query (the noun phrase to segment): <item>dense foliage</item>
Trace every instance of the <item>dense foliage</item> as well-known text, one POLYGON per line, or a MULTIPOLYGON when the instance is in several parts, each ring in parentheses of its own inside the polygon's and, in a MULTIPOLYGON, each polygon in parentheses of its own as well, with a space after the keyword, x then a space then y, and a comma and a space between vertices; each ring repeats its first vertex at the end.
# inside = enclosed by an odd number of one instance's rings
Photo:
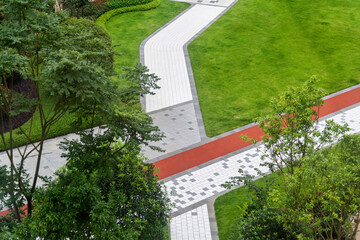
POLYGON ((344 135, 349 129, 346 125, 342 126, 329 120, 321 130, 318 126, 318 111, 323 102, 319 91, 314 88, 311 80, 301 89, 292 89, 272 101, 272 112, 268 115, 259 119, 259 125, 265 133, 263 140, 263 155, 264 165, 269 166, 272 171, 279 169, 280 177, 275 178, 264 176, 266 185, 261 187, 252 181, 255 176, 242 175, 225 184, 226 187, 241 184, 247 185, 250 192, 250 202, 244 206, 244 213, 234 230, 233 239, 262 239, 258 237, 263 235, 267 239, 336 239, 353 240, 358 229, 360 213, 360 191, 359 187, 360 175, 360 135, 344 135))
POLYGON ((302 229, 295 225, 290 228, 285 225, 287 219, 283 216, 282 212, 276 209, 263 208, 261 209, 252 211, 244 218, 239 219, 230 233, 229 240, 249 239, 254 240, 293 240, 297 239, 296 234, 300 232, 302 229))
MULTIPOLYGON (((155 202, 163 197, 160 187, 156 183, 153 166, 140 165, 142 158, 138 157, 138 145, 146 145, 161 138, 158 128, 152 125, 152 119, 142 111, 130 105, 135 95, 151 93, 147 85, 156 86, 156 76, 146 73, 148 69, 139 65, 134 69, 128 68, 129 75, 124 77, 131 82, 141 84, 140 88, 133 85, 127 90, 118 91, 108 78, 112 74, 113 54, 110 37, 102 28, 89 20, 70 18, 61 11, 53 12, 53 0, 1 0, 0 49, 0 76, 1 80, 0 95, 1 120, 4 116, 3 112, 10 117, 8 135, 1 131, 1 139, 8 159, 9 168, 0 170, 0 199, 10 210, 10 215, 1 221, 8 229, 2 229, 2 236, 10 237, 15 228, 18 233, 24 233, 21 239, 26 239, 32 233, 40 236, 47 235, 39 228, 34 228, 20 224, 25 213, 29 223, 34 215, 33 204, 39 178, 47 182, 48 179, 39 175, 45 141, 54 125, 71 111, 74 123, 78 125, 94 126, 103 125, 111 132, 111 141, 121 141, 121 147, 113 152, 113 164, 117 160, 138 166, 137 172, 133 172, 134 176, 143 172, 142 183, 146 189, 142 193, 138 182, 134 181, 136 185, 135 192, 128 192, 116 195, 120 186, 107 196, 112 207, 125 199, 129 209, 124 219, 133 223, 133 219, 128 216, 132 210, 135 215, 148 208, 146 198, 154 197, 148 202, 160 208, 161 203, 155 202), (19 74, 34 84, 37 98, 33 99, 11 90, 15 77, 19 74), (37 108, 28 125, 14 129, 12 117, 31 110, 37 108), (34 172, 27 173, 26 164, 29 156, 34 157, 34 172), (24 148, 15 149, 18 144, 16 136, 18 133, 28 146, 24 148), (142 194, 143 199, 136 205, 132 194, 142 194), (149 187, 144 183, 149 179, 149 187), (125 92, 126 98, 121 99, 125 92), (27 205, 26 209, 21 207, 27 205)), ((140 216, 139 225, 132 224, 135 229, 134 233, 143 236, 157 232, 161 229, 167 217, 166 206, 161 210, 148 212, 154 214, 160 219, 149 222, 144 214, 140 216), (143 231, 143 227, 149 225, 149 232, 143 231)), ((97 194, 100 187, 94 185, 102 176, 87 179, 90 185, 85 184, 83 176, 79 173, 78 183, 84 183, 87 188, 82 193, 83 200, 95 196, 92 207, 97 208, 92 214, 90 222, 106 217, 97 211, 106 209, 98 209, 100 202, 105 200, 97 194), (95 212, 100 214, 95 216, 95 212)), ((68 184, 75 187, 68 191, 76 191, 77 185, 71 185, 66 176, 75 171, 69 162, 69 169, 59 172, 59 179, 49 185, 54 187, 59 182, 64 185, 68 184)), ((76 237, 89 237, 87 228, 80 223, 68 226, 74 228, 62 234, 69 236, 74 232, 80 233, 76 237)), ((122 216, 118 208, 118 216, 109 216, 96 227, 112 228, 122 216)), ((83 172, 95 170, 87 169, 86 160, 91 161, 86 148, 83 158, 68 157, 79 164, 84 161, 83 172)), ((119 176, 125 169, 121 168, 111 176, 119 176)), ((64 221, 70 221, 70 215, 64 215, 64 221)), ((110 189, 112 183, 119 179, 107 182, 110 189)), ((46 223, 47 218, 43 218, 44 223, 39 223, 39 227, 46 223)), ((70 198, 76 206, 77 198, 70 198)), ((68 199, 56 199, 57 203, 68 199)), ((50 199, 53 188, 49 188, 50 199)), ((109 157, 112 153, 103 151, 109 157)), ((94 146, 92 154, 96 156, 94 146)), ((122 225, 116 229, 126 227, 122 225)), ((152 214, 151 218, 157 219, 152 214)), ((57 226, 62 226, 60 221, 57 226)), ((131 190, 129 185, 127 190, 131 190)))
POLYGON ((87 18, 93 20, 94 20, 102 14, 108 10, 108 8, 103 4, 108 0, 95 0, 91 1, 85 0, 57 0, 56 2, 55 9, 58 10, 68 10, 68 11, 72 17, 83 18, 87 18))
POLYGON ((139 154, 141 149, 136 145, 130 144, 124 145, 114 139, 111 129, 107 129, 102 135, 93 136, 91 132, 82 135, 81 140, 68 142, 63 146, 68 152, 65 157, 67 158, 67 164, 57 172, 57 178, 46 187, 38 189, 34 197, 35 203, 33 216, 25 220, 25 225, 21 230, 24 238, 29 231, 34 236, 39 236, 48 239, 88 239, 92 236, 96 239, 162 239, 164 235, 163 230, 169 216, 169 201, 156 175, 154 165, 144 163, 144 159, 139 154))
POLYGON ((110 0, 106 2, 105 5, 106 6, 110 9, 114 9, 119 8, 132 6, 145 4, 150 2, 154 0, 110 0))

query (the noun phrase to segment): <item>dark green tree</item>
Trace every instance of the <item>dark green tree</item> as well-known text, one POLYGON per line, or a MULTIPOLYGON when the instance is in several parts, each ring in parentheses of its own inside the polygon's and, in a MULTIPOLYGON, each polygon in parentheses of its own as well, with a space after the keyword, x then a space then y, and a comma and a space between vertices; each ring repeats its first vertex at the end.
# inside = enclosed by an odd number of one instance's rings
POLYGON ((17 222, 21 221, 22 215, 21 207, 26 203, 29 217, 33 214, 32 204, 39 177, 39 172, 44 146, 44 142, 53 126, 69 111, 75 113, 79 118, 78 124, 83 120, 92 122, 92 126, 99 124, 108 124, 109 128, 116 125, 113 131, 114 137, 122 141, 124 146, 146 144, 161 137, 157 127, 153 127, 151 118, 140 110, 135 110, 120 101, 118 93, 108 78, 112 74, 113 54, 110 37, 104 30, 90 21, 67 18, 62 12, 53 12, 53 0, 0 0, 0 7, 0 101, 0 133, 2 142, 9 160, 8 180, 1 188, 2 196, 17 222), (34 132, 30 123, 30 128, 24 128, 15 117, 23 113, 30 113, 36 109, 30 120, 31 124, 36 113, 40 121, 40 132, 34 132), (14 87, 17 79, 21 79, 29 84, 31 90, 29 94, 15 91, 14 87), (35 171, 27 174, 24 164, 29 155, 36 155, 35 171), (27 147, 20 149, 14 147, 20 144, 14 140, 15 131, 20 132, 27 141, 27 147), (53 104, 50 110, 44 109, 44 102, 50 99, 53 104), (18 158, 14 157, 16 153, 20 154, 18 158), (5 135, 5 127, 8 131, 5 135))
MULTIPOLYGON (((39 175, 39 169, 45 140, 52 126, 70 110, 73 106, 80 105, 84 103, 101 104, 111 96, 112 88, 106 73, 99 63, 95 58, 111 59, 112 51, 104 47, 105 43, 96 48, 95 45, 102 41, 96 36, 97 32, 89 29, 87 36, 93 38, 86 40, 81 36, 84 31, 76 31, 74 25, 68 24, 63 24, 66 18, 60 14, 52 13, 53 1, 43 0, 2 0, 0 12, 3 17, 0 26, 0 59, 1 85, 0 90, 1 116, 1 138, 10 163, 10 173, 9 194, 21 193, 21 198, 25 198, 31 216, 32 212, 32 197, 36 187, 39 175), (25 112, 31 111, 36 108, 40 119, 41 128, 40 139, 33 139, 32 129, 17 128, 28 141, 29 145, 21 151, 19 150, 20 159, 16 161, 14 153, 16 144, 13 137, 14 128, 18 126, 15 116, 25 112), (30 180, 24 174, 24 160, 31 154, 36 154, 37 158, 35 172, 31 173, 32 179, 28 186, 26 182, 30 180), (31 85, 31 94, 23 94, 14 90, 15 82, 19 78, 31 85), (51 97, 55 102, 51 111, 45 112, 43 100, 46 95, 51 97), (5 137, 5 128, 7 128, 9 137, 5 137), (80 48, 88 43, 90 48, 80 48), (31 143, 35 140, 41 140, 37 143, 31 143), (9 122, 3 122, 6 117, 9 122)), ((20 221, 21 215, 18 204, 13 201, 16 219, 20 221)))
POLYGON ((91 238, 98 239, 163 239, 163 230, 167 223, 170 212, 169 200, 160 183, 156 174, 154 165, 145 163, 143 158, 140 154, 140 148, 135 144, 124 144, 116 139, 111 127, 102 134, 94 136, 93 131, 82 135, 80 141, 67 142, 62 146, 69 152, 63 156, 67 158, 67 164, 57 172, 57 178, 46 187, 38 189, 34 197, 35 202, 33 216, 25 221, 25 238, 27 233, 31 232, 33 237, 39 236, 46 239, 87 239, 91 238))

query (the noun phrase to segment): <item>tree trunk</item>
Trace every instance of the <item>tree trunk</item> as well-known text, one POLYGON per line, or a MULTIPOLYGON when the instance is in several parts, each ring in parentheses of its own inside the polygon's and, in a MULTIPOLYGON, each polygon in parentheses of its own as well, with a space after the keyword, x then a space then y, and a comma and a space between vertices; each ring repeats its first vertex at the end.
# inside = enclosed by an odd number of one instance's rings
POLYGON ((63 11, 63 6, 61 2, 61 0, 56 0, 54 7, 55 12, 58 11, 63 11))

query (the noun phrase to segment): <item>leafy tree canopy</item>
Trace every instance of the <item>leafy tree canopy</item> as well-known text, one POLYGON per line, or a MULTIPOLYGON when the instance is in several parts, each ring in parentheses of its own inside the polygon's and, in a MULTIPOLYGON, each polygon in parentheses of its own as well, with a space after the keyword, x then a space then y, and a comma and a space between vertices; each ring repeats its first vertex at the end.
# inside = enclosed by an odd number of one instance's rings
POLYGON ((96 239, 140 239, 162 239, 163 235, 162 229, 166 226, 169 215, 169 200, 163 191, 156 175, 154 165, 144 163, 144 159, 139 155, 140 149, 137 145, 129 144, 125 146, 121 143, 114 140, 114 135, 107 129, 104 134, 95 136, 91 133, 81 135, 80 141, 74 141, 66 142, 63 146, 68 152, 65 156, 67 160, 67 164, 57 172, 57 178, 46 187, 39 189, 34 196, 35 204, 34 215, 26 220, 26 229, 30 229, 33 235, 43 237, 47 239, 88 239, 92 236, 96 239))

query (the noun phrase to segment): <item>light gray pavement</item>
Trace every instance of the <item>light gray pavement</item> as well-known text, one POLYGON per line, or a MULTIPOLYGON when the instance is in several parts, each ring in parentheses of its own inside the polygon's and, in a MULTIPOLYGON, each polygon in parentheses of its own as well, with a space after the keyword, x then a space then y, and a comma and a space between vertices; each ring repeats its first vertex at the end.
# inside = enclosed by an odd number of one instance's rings
MULTIPOLYGON (((54 176, 54 172, 65 164, 65 159, 61 158, 61 155, 63 152, 59 147, 60 142, 66 138, 70 140, 73 139, 77 139, 77 136, 74 134, 70 134, 66 136, 62 136, 46 140, 45 143, 42 158, 40 169, 40 176, 54 176)), ((37 156, 37 152, 34 151, 25 161, 25 167, 30 175, 30 177, 34 176, 36 166, 37 156)), ((29 152, 30 147, 27 148, 24 146, 14 150, 14 154, 15 164, 18 164, 20 161, 20 157, 19 150, 23 155, 24 151, 29 152)), ((7 156, 5 152, 0 152, 0 165, 5 165, 9 166, 9 161, 7 156)), ((39 178, 39 184, 41 185, 44 183, 39 178)))
POLYGON ((166 135, 166 138, 161 141, 156 143, 152 143, 152 145, 158 146, 165 150, 165 152, 160 152, 154 151, 148 148, 143 148, 142 152, 151 160, 155 160, 157 158, 200 142, 201 141, 200 132, 193 102, 187 102, 182 104, 151 113, 152 119, 153 117, 154 125, 159 126, 160 130, 166 135))
POLYGON ((179 230, 177 231, 171 231, 171 239, 181 239, 204 240, 212 240, 207 204, 204 204, 172 219, 170 228, 179 230))
MULTIPOLYGON (((203 143, 209 140, 206 136, 197 98, 197 94, 193 77, 190 61, 187 50, 187 45, 226 11, 234 0, 215 0, 217 1, 199 0, 198 2, 185 0, 186 2, 195 3, 204 3, 193 5, 158 31, 147 38, 141 45, 140 52, 141 62, 149 68, 149 71, 154 73, 162 79, 158 82, 160 89, 154 91, 156 95, 147 95, 142 101, 143 107, 149 115, 153 118, 155 125, 159 126, 166 136, 164 140, 157 144, 166 151, 163 153, 155 152, 145 147, 143 152, 152 162, 160 159, 175 153, 180 149, 185 150, 197 144, 203 143)), ((180 216, 174 218, 171 222, 171 239, 212 239, 206 204, 180 216)), ((183 178, 181 183, 174 183, 179 186, 189 180, 191 184, 192 178, 188 179, 183 178)), ((174 191, 174 197, 173 202, 184 201, 176 199, 176 192, 174 191)))
POLYGON ((230 4, 235 2, 235 0, 220 0, 218 1, 208 1, 210 4, 196 4, 199 2, 189 1, 194 4, 142 42, 140 49, 140 61, 149 68, 149 71, 154 73, 162 79, 158 83, 160 89, 154 90, 155 95, 147 95, 142 100, 142 104, 143 108, 154 120, 155 125, 159 126, 161 130, 165 134, 166 138, 161 141, 157 145, 163 148, 166 152, 155 152, 145 147, 143 152, 152 162, 175 153, 178 149, 190 148, 210 140, 206 136, 200 109, 190 61, 187 50, 187 45, 231 7, 230 4), (183 117, 176 115, 176 121, 169 121, 169 110, 174 111, 182 106, 182 111, 183 117), (188 127, 189 121, 195 127, 188 127))
POLYGON ((204 5, 193 5, 181 15, 146 41, 144 48, 144 64, 148 67, 150 72, 155 73, 161 80, 157 83, 161 88, 154 90, 155 95, 146 95, 146 104, 145 109, 147 113, 193 100, 193 99, 183 46, 199 32, 224 11, 224 7, 204 5))

